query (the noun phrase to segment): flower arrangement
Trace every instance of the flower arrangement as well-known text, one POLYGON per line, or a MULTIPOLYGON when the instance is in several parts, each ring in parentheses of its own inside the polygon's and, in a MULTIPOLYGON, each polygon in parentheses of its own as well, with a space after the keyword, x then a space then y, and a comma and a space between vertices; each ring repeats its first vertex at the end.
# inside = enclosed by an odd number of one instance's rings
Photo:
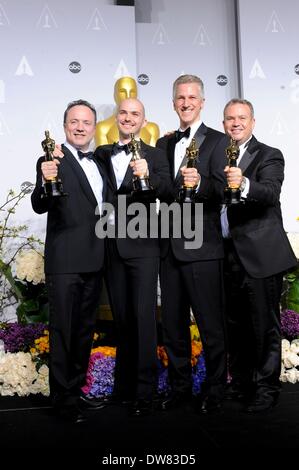
POLYGON ((46 321, 48 317, 48 308, 43 269, 43 257, 41 249, 44 244, 40 239, 28 234, 28 227, 25 225, 15 225, 11 223, 11 218, 15 212, 17 207, 28 192, 27 187, 17 194, 12 190, 9 191, 5 202, 0 208, 0 213, 2 217, 0 219, 0 315, 4 312, 7 307, 12 306, 16 309, 16 312, 19 322, 46 321))
POLYGON ((16 323, 10 324, 1 324, 0 333, 0 340, 4 346, 4 351, 0 352, 0 395, 12 395, 17 394, 21 396, 40 393, 46 396, 49 396, 49 372, 47 363, 49 348, 49 335, 48 331, 43 324, 27 325, 16 323))
MULTIPOLYGON (((49 395, 48 375, 49 333, 45 325, 40 323, 32 324, 25 324, 15 323, 9 324, 1 323, 0 328, 0 340, 4 345, 4 351, 0 353, 0 395, 12 395, 16 393, 21 396, 31 393, 40 393, 44 395, 49 395)), ((92 397, 99 397, 111 394, 113 389, 116 348, 108 346, 99 346, 92 348, 86 380, 86 384, 83 388, 84 393, 92 397)), ((192 355, 191 360, 193 376, 193 390, 195 394, 199 393, 201 384, 205 377, 205 367, 201 344, 197 327, 191 329, 191 337, 196 338, 192 340, 192 355)), ((158 393, 166 392, 169 388, 167 368, 168 360, 164 347, 158 347, 159 370, 158 393)), ((100 342, 104 339, 104 335, 94 334, 94 342, 100 342)))
POLYGON ((299 362, 299 339, 294 340, 290 343, 288 340, 284 339, 282 341, 282 364, 280 380, 283 382, 289 382, 294 383, 299 382, 299 368, 298 370, 299 362))
MULTIPOLYGON (((86 380, 86 384, 83 388, 84 393, 91 397, 102 397, 111 394, 113 390, 114 374, 116 347, 102 346, 93 349, 91 353, 86 380)), ((193 393, 197 395, 200 391, 200 386, 205 378, 205 365, 202 350, 201 342, 192 340, 192 355, 191 359, 193 382, 193 393)), ((158 346, 157 352, 159 361, 158 364, 158 385, 157 389, 158 393, 166 393, 169 389, 167 365, 168 367, 168 359, 164 346, 158 346)))
POLYGON ((288 309, 284 309, 281 313, 281 324, 282 334, 284 338, 291 340, 296 338, 299 337, 299 313, 293 310, 288 309))
POLYGON ((49 341, 48 337, 49 333, 45 324, 40 323, 32 324, 25 324, 14 322, 16 323, 4 323, 0 324, 0 340, 2 340, 5 348, 5 352, 16 353, 20 351, 25 352, 30 352, 40 354, 38 355, 44 354, 49 351, 49 341), (39 347, 40 342, 40 338, 43 338, 43 343, 46 343, 45 347, 39 347), (30 351, 33 347, 36 351, 30 351))
POLYGON ((17 394, 20 396, 26 396, 30 394, 35 394, 40 393, 46 396, 49 396, 49 375, 48 366, 44 364, 37 368, 31 354, 20 351, 16 353, 8 353, 0 355, 0 395, 4 396, 17 394))
POLYGON ((42 253, 32 249, 24 251, 20 251, 16 257, 16 275, 18 279, 23 280, 30 282, 34 285, 45 283, 44 264, 44 259, 42 253))
MULTIPOLYGON (((282 297, 281 304, 282 308, 281 317, 282 333, 284 337, 290 340, 299 337, 299 262, 298 265, 284 276, 284 291, 282 297)), ((288 233, 288 237, 296 257, 299 260, 299 233, 288 233)))
MULTIPOLYGON (((17 394, 23 396, 32 393, 40 393, 48 397, 49 393, 48 375, 49 333, 44 324, 25 324, 13 323, 11 324, 0 324, 0 344, 4 342, 4 351, 0 352, 0 396, 17 394)), ((86 379, 86 383, 82 391, 90 397, 101 397, 111 394, 113 389, 116 348, 107 346, 98 346, 92 349, 86 379)), ((299 338, 291 342, 286 339, 282 339, 282 358, 281 381, 294 383, 299 381, 299 338)), ((201 385, 205 379, 206 374, 204 357, 197 327, 190 327, 192 342, 192 353, 191 357, 193 384, 193 391, 195 395, 200 393, 201 385)), ((158 393, 164 393, 169 391, 168 374, 168 358, 164 347, 159 346, 157 351, 158 357, 158 393)), ((288 338, 294 336, 297 332, 289 318, 292 318, 291 314, 282 321, 283 325, 289 321, 288 330, 288 338)), ((104 335, 95 335, 94 340, 102 340, 104 335)), ((299 316, 296 312, 296 321, 299 316)))

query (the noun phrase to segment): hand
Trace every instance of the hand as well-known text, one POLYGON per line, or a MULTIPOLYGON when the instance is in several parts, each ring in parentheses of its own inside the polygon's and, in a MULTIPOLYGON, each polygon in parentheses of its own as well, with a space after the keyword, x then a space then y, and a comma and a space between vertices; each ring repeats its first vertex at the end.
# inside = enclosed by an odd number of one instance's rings
POLYGON ((57 177, 58 173, 58 165, 61 163, 56 159, 54 159, 54 160, 42 162, 41 167, 42 174, 44 178, 46 180, 57 177))
POLYGON ((168 131, 165 133, 164 133, 163 137, 167 137, 172 135, 176 132, 174 130, 172 131, 168 131))
POLYGON ((132 161, 131 160, 130 165, 133 171, 134 176, 141 177, 146 176, 144 175, 148 176, 148 165, 146 160, 144 159, 140 159, 138 160, 132 161))
POLYGON ((53 152, 53 156, 56 157, 63 158, 64 156, 64 155, 61 149, 61 145, 56 143, 55 148, 53 152))
POLYGON ((225 173, 227 178, 228 186, 232 188, 239 188, 241 184, 243 176, 242 173, 241 169, 238 167, 232 167, 226 166, 224 170, 225 173))
POLYGON ((201 177, 196 168, 188 168, 185 166, 183 166, 180 170, 183 177, 183 181, 184 185, 193 187, 198 186, 201 177))

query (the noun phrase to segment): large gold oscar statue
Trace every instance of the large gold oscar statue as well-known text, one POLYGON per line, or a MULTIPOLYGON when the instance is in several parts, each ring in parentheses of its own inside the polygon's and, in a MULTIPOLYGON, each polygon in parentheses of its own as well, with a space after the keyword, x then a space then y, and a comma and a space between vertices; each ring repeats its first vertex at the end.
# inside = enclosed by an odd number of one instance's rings
MULTIPOLYGON (((108 144, 111 144, 118 141, 119 137, 114 114, 106 119, 97 123, 95 137, 96 146, 108 144)), ((114 89, 114 100, 117 105, 123 100, 129 98, 137 98, 137 85, 135 80, 131 77, 124 76, 118 79, 115 84, 114 89)), ((148 122, 145 127, 142 128, 140 134, 140 138, 146 143, 155 147, 156 142, 159 137, 159 126, 153 122, 148 122)))

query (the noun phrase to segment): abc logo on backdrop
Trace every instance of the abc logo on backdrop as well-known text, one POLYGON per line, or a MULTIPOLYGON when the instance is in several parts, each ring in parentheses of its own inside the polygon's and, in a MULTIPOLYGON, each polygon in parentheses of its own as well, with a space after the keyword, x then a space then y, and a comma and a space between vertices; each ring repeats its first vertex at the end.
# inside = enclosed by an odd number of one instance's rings
POLYGON ((68 67, 70 71, 70 72, 75 73, 79 73, 81 70, 81 65, 80 63, 76 61, 72 61, 69 65, 68 67))
POLYGON ((224 75, 219 75, 218 77, 217 75, 216 81, 218 85, 222 86, 226 86, 228 82, 228 78, 224 75))
POLYGON ((144 74, 140 74, 140 76, 139 74, 137 80, 140 85, 147 85, 149 83, 149 79, 148 75, 144 74))

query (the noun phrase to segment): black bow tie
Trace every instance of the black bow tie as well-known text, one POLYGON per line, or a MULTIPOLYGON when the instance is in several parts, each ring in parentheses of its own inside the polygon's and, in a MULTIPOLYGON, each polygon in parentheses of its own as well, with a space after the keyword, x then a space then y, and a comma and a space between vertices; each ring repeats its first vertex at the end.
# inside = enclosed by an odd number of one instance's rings
POLYGON ((130 151, 129 146, 127 144, 121 145, 115 142, 113 145, 112 149, 112 153, 115 155, 116 155, 124 150, 127 155, 131 152, 130 151))
POLYGON ((179 130, 175 131, 175 134, 176 142, 178 142, 184 137, 188 138, 190 135, 190 127, 188 127, 185 131, 181 131, 179 130))
POLYGON ((92 151, 88 152, 83 152, 79 150, 78 151, 78 156, 81 161, 84 158, 92 159, 93 157, 93 153, 92 151))

